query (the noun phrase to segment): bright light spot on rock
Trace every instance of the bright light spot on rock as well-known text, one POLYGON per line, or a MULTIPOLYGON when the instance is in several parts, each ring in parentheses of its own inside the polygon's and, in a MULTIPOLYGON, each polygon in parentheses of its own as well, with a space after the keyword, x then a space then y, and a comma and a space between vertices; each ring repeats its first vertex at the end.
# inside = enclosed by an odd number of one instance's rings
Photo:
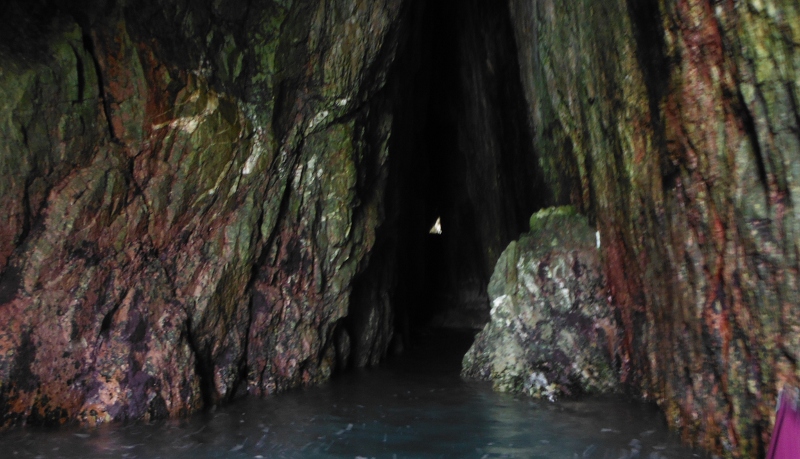
POLYGON ((430 234, 442 234, 441 218, 439 217, 429 231, 430 234))
POLYGON ((253 149, 250 155, 246 161, 242 169, 242 175, 248 175, 253 172, 257 164, 257 162, 261 154, 261 148, 257 144, 253 149))
POLYGON ((310 132, 312 130, 326 119, 330 112, 326 110, 322 110, 324 111, 318 113, 312 120, 309 125, 306 132, 310 132))
POLYGON ((600 247, 600 235, 599 231, 596 231, 596 243, 598 250, 600 247))

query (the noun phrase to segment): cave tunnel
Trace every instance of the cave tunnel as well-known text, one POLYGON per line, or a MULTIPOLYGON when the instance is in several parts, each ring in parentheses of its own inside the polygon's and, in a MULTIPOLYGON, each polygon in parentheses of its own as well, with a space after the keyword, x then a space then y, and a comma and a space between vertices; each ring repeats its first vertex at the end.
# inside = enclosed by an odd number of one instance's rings
MULTIPOLYGON (((555 0, 9 0, 0 16, 0 427, 176 418, 238 402, 373 373, 369 389, 387 397, 390 352, 416 348, 427 337, 474 336, 490 317, 488 288, 497 259, 514 240, 527 251, 548 247, 535 223, 558 215, 578 228, 588 262, 560 272, 592 273, 589 288, 552 288, 566 298, 559 314, 516 327, 512 297, 499 302, 488 329, 508 327, 519 343, 497 340, 503 362, 532 363, 502 383, 523 394, 541 398, 584 377, 600 395, 618 391, 657 402, 684 439, 724 457, 763 457, 785 384, 800 386, 800 14, 785 2, 558 1, 555 0), (579 369, 566 356, 596 350, 579 369), (506 360, 505 350, 529 354, 506 360)), ((538 258, 509 250, 519 263, 500 267, 536 268, 522 281, 548 280, 538 258)), ((262 438, 257 431, 223 441, 225 452, 250 451, 240 438, 262 438)), ((356 418, 313 438, 349 438, 356 418)), ((464 377, 497 381, 488 367, 469 373, 469 352, 462 361, 464 377)), ((467 429, 498 424, 479 419, 465 428, 470 441, 487 433, 467 429)), ((315 417, 320 406, 312 397, 308 410, 315 417)))
MULTIPOLYGON (((314 233, 320 231, 315 208, 304 208, 306 192, 321 196, 324 192, 283 173, 291 169, 301 178, 303 163, 335 149, 322 134, 310 141, 316 124, 330 113, 318 106, 319 82, 302 77, 311 51, 297 44, 309 36, 310 1, 282 11, 276 2, 259 6, 252 18, 235 7, 209 2, 163 8, 156 2, 141 8, 122 2, 81 2, 66 7, 44 0, 36 2, 13 1, 0 48, 21 70, 55 68, 54 81, 64 80, 62 87, 48 80, 19 88, 20 92, 49 88, 51 100, 68 99, 75 112, 75 138, 31 145, 53 134, 44 125, 58 125, 61 108, 48 111, 46 123, 33 110, 9 108, 10 145, 32 155, 12 185, 17 201, 7 221, 13 238, 3 247, 0 288, 4 301, 14 299, 21 283, 13 273, 27 257, 27 238, 46 230, 47 190, 70 178, 71 168, 93 167, 109 169, 133 190, 114 211, 146 204, 143 214, 156 220, 159 212, 182 214, 182 220, 165 220, 130 237, 150 240, 142 267, 200 256, 186 246, 209 216, 240 214, 256 245, 239 244, 246 253, 233 253, 229 265, 242 264, 235 275, 220 267, 218 285, 194 289, 169 288, 175 304, 184 303, 183 292, 202 292, 210 302, 231 301, 241 306, 229 317, 206 316, 205 308, 185 324, 187 345, 197 356, 204 403, 229 399, 248 377, 258 387, 267 387, 268 359, 255 363, 242 353, 258 347, 272 356, 280 338, 293 335, 296 324, 257 323, 255 308, 305 307, 304 320, 315 322, 313 309, 329 306, 319 283, 314 233), (216 360, 223 361, 231 384, 211 388, 216 360), (258 174, 253 172, 265 144, 280 152, 258 174), (73 158, 58 165, 48 148, 59 141, 73 158), (285 137, 302 122, 305 138, 292 145, 285 137), (229 197, 218 201, 217 188, 231 175, 229 197), (89 161, 110 143, 112 159, 89 161), (45 178, 29 199, 27 190, 40 174, 45 178), (217 332, 226 342, 213 352, 217 332), (219 117, 198 128, 205 115, 219 117), (246 118, 256 128, 240 131, 246 118), (266 198, 264 208, 247 207, 266 198), (272 39, 271 48, 253 46, 272 39), (51 54, 63 59, 54 67, 51 54), (253 181, 240 189, 238 180, 253 181), (263 232, 268 219, 274 227, 263 232)), ((374 94, 350 94, 391 117, 386 185, 378 192, 379 178, 367 180, 364 194, 376 193, 382 215, 373 248, 354 247, 352 252, 370 259, 362 267, 332 265, 332 269, 360 273, 346 282, 352 293, 344 322, 359 357, 336 370, 379 363, 393 334, 406 345, 418 332, 433 329, 479 330, 489 319, 488 280, 505 245, 528 229, 528 218, 536 209, 555 204, 543 181, 532 139, 508 3, 487 0, 409 1, 405 2, 390 41, 396 41, 396 52, 384 61, 388 74, 374 94), (389 302, 393 313, 390 328, 367 333, 377 302, 389 302), (371 352, 359 352, 359 346, 372 346, 371 352), (438 222, 442 231, 429 231, 438 222)), ((94 263, 111 258, 97 242, 76 234, 61 260, 94 263)), ((370 116, 341 97, 332 106, 341 108, 340 118, 324 121, 333 127, 370 125, 370 116)), ((305 372, 300 368, 288 372, 286 388, 324 379, 327 371, 305 372)), ((314 323, 325 354, 340 325, 314 323)), ((142 277, 169 284, 182 269, 170 265, 160 274, 142 277)), ((109 330, 117 308, 110 305, 99 325, 104 334, 109 330)), ((357 164, 361 174, 370 175, 369 165, 357 164)), ((231 223, 215 222, 213 232, 231 223)), ((346 244, 362 244, 352 236, 346 244)))
MULTIPOLYGON (((554 203, 543 185, 531 137, 508 6, 502 2, 478 0, 460 1, 416 2, 407 40, 400 49, 388 85, 394 109, 387 205, 388 220, 383 229, 383 251, 377 249, 372 267, 393 264, 392 301, 395 314, 395 334, 402 337, 405 344, 420 330, 444 329, 478 332, 488 320, 490 306, 486 289, 496 260, 509 242, 528 230, 529 216, 540 208, 554 203), (441 232, 431 231, 438 222, 441 232)), ((369 289, 377 282, 373 274, 366 272, 358 286, 369 289)))

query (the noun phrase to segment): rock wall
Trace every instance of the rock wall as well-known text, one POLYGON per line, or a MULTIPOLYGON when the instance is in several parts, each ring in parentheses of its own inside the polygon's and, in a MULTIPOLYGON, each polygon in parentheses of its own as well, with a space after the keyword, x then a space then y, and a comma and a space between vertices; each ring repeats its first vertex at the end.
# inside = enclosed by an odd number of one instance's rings
MULTIPOLYGON (((3 38, 0 58, 0 284, 0 423, 60 423, 77 418, 89 424, 114 419, 149 419, 181 414, 230 399, 240 390, 262 395, 323 380, 349 359, 350 335, 363 329, 345 327, 354 275, 364 268, 381 219, 391 108, 381 95, 405 14, 400 1, 122 2, 96 0, 59 8, 50 2, 12 1, 2 19, 3 38)), ((379 358, 389 338, 383 336, 372 349, 379 358)), ((391 314, 384 307, 374 314, 391 314)))
POLYGON ((798 103, 800 52, 800 8, 792 1, 713 2, 705 0, 673 1, 509 1, 519 49, 521 76, 529 105, 529 117, 544 170, 558 200, 568 198, 590 216, 599 229, 611 300, 625 335, 618 343, 623 381, 662 406, 671 425, 682 430, 685 440, 729 457, 762 457, 769 439, 776 394, 784 383, 798 384, 798 242, 800 123, 798 103))
POLYGON ((599 229, 610 300, 622 333, 615 347, 623 384, 658 402, 688 441, 729 456, 763 456, 777 391, 786 383, 798 385, 798 227, 800 116, 798 108, 800 9, 791 1, 712 2, 708 0, 450 2, 438 5, 456 37, 449 76, 435 85, 429 82, 436 55, 424 50, 430 33, 418 27, 427 2, 392 0, 151 1, 147 2, 12 0, 0 19, 0 408, 1 424, 152 418, 181 414, 231 399, 238 391, 266 394, 323 380, 338 368, 378 362, 391 340, 395 308, 408 317, 415 294, 401 289, 423 279, 419 236, 439 213, 453 239, 441 245, 450 287, 477 299, 500 250, 523 229, 527 216, 540 205, 572 203, 599 229), (449 137, 429 138, 441 128, 415 116, 422 111, 444 117, 449 137), (426 186, 407 184, 417 170, 425 176, 426 186), (451 88, 447 96, 436 100, 437 88, 451 88), (431 111, 431 100, 449 108, 431 111), (441 170, 453 175, 432 182, 441 170))

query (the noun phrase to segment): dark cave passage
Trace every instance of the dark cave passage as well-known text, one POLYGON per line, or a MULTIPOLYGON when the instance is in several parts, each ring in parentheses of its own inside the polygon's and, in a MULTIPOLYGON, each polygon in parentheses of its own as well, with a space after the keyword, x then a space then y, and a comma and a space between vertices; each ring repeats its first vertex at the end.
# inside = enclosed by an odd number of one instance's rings
MULTIPOLYGON (((486 289, 496 260, 509 242, 528 230, 528 219, 535 210, 552 203, 544 186, 531 139, 517 61, 517 53, 507 5, 486 0, 417 2, 410 17, 406 42, 400 48, 388 86, 394 112, 387 193, 387 217, 369 267, 355 288, 373 291, 391 279, 390 297, 394 310, 394 330, 406 341, 420 329, 441 328, 479 330, 489 319, 489 305, 486 289), (431 234, 431 227, 440 220, 442 234, 431 234)), ((357 301, 376 301, 376 294, 356 293, 357 301)), ((354 316, 358 328, 366 327, 367 317, 354 316)))
MULTIPOLYGON (((318 452, 372 438, 378 456, 432 444, 451 434, 419 424, 408 445, 383 442, 423 416, 446 392, 427 385, 428 398, 382 399, 402 390, 396 369, 450 371, 450 395, 461 393, 468 379, 492 380, 494 388, 547 399, 618 392, 655 401, 684 440, 724 457, 765 457, 786 386, 800 387, 800 256, 800 172, 800 81, 799 10, 782 1, 764 9, 747 2, 400 0, 380 2, 326 1, 8 0, 0 19, 0 413, 0 427, 173 420, 206 410, 186 434, 197 437, 190 448, 169 428, 148 454, 138 451, 152 423, 138 437, 94 438, 142 457, 161 456, 178 446, 194 459, 208 447, 219 419, 213 410, 248 394, 254 399, 374 374, 342 392, 367 399, 350 398, 350 411, 420 401, 389 430, 350 429, 363 421, 331 410, 335 423, 285 444, 237 421, 210 454, 292 451, 323 437, 318 452), (498 308, 465 356, 464 349, 490 317, 490 297, 498 308)), ((484 426, 505 438, 509 429, 490 415, 505 401, 468 406, 475 398, 450 398, 453 423, 436 418, 437 429, 468 420, 455 443, 469 454, 485 448, 484 426)), ((23 433, 0 447, 22 457, 51 456, 55 446, 23 433)), ((295 431, 297 405, 289 402, 283 420, 261 410, 249 420, 295 431)), ((70 439, 75 458, 84 455, 98 429, 70 439)), ((592 429, 576 424, 581 434, 607 430, 611 408, 601 408, 592 429)), ((312 397, 305 406, 313 423, 323 405, 312 397)), ((549 422, 523 420, 520 435, 549 422)), ((572 448, 562 456, 586 456, 593 450, 572 448)), ((369 452, 344 450, 349 458, 369 452)))

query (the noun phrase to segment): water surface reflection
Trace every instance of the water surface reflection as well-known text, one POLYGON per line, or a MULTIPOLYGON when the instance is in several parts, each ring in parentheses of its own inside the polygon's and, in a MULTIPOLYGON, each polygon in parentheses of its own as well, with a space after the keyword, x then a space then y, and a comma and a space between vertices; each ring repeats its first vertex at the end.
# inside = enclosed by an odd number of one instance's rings
MULTIPOLYGON (((69 428, 51 431, 30 428, 13 430, 0 435, 2 457, 25 458, 284 458, 568 458, 646 458, 650 459, 702 457, 699 453, 681 447, 677 438, 669 432, 655 407, 632 403, 616 398, 598 398, 550 403, 492 392, 489 384, 462 381, 458 375, 458 355, 444 354, 444 360, 428 349, 422 349, 385 367, 343 375, 327 385, 265 399, 245 398, 221 409, 187 419, 154 423, 115 424, 92 430, 69 428)), ((451 351, 463 355, 463 344, 451 351)))

